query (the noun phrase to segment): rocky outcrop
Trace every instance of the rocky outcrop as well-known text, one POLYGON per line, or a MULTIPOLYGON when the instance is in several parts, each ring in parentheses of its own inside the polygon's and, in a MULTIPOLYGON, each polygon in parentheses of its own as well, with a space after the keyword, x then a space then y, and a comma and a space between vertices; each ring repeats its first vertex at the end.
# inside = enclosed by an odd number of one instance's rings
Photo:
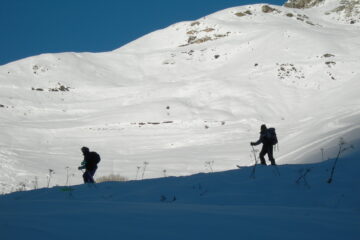
POLYGON ((296 8, 300 9, 309 8, 316 6, 320 3, 324 2, 326 0, 288 0, 284 5, 285 7, 292 8, 296 8))
POLYGON ((331 11, 331 12, 342 13, 346 16, 344 17, 355 17, 360 15, 360 0, 341 0, 340 3, 339 7, 336 8, 331 11))

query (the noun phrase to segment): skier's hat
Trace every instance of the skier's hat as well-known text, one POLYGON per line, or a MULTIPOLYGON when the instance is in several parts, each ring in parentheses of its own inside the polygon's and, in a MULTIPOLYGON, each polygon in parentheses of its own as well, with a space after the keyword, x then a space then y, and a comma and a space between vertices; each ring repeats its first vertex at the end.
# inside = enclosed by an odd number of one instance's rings
POLYGON ((84 154, 85 153, 89 152, 89 148, 84 146, 81 148, 81 150, 84 154))

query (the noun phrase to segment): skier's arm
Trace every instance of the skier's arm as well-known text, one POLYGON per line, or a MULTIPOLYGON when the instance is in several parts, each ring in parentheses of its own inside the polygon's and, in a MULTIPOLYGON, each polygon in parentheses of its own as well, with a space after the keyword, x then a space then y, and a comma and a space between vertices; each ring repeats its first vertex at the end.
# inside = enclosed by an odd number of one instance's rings
POLYGON ((87 168, 86 167, 86 161, 85 160, 81 162, 81 166, 78 167, 79 170, 87 168))
POLYGON ((259 140, 255 142, 251 142, 251 145, 254 146, 258 145, 264 142, 263 141, 264 136, 261 134, 259 140))
POLYGON ((85 168, 84 164, 83 166, 80 166, 79 165, 78 170, 86 169, 85 168))
POLYGON ((260 144, 261 142, 262 144, 262 139, 260 138, 259 140, 255 142, 251 142, 251 145, 255 146, 260 144))

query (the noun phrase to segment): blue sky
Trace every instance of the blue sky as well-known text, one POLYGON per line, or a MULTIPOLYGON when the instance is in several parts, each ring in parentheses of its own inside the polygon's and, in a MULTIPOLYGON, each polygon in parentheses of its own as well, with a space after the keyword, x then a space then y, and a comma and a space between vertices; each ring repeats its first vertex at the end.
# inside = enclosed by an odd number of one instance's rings
POLYGON ((286 0, 166 0, 46 0, 0 0, 0 65, 27 57, 45 53, 51 53, 72 51, 77 52, 100 52, 113 50, 148 33, 168 26, 176 22, 194 20, 217 11, 230 7, 263 2, 280 5, 286 0))

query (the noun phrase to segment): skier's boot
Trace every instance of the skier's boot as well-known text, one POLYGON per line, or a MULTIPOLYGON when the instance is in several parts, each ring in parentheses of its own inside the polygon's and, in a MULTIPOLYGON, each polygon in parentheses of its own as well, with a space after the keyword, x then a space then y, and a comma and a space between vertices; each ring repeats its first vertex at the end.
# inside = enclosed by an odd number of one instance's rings
POLYGON ((271 161, 271 165, 276 165, 275 160, 269 160, 271 161))

